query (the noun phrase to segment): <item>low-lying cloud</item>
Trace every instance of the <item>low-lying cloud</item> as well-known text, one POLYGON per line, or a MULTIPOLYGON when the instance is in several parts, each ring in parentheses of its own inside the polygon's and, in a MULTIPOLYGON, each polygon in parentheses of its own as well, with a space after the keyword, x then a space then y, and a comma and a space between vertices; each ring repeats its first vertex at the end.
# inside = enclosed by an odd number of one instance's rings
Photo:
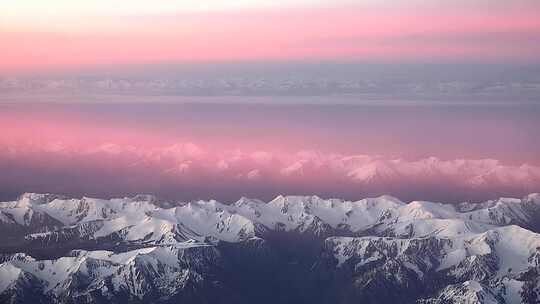
POLYGON ((190 142, 182 142, 171 145, 155 147, 143 147, 105 143, 92 147, 76 148, 64 145, 58 141, 45 144, 0 147, 0 166, 3 172, 0 176, 4 196, 26 191, 55 192, 78 195, 128 195, 144 192, 181 200, 216 198, 223 200, 233 200, 243 196, 255 196, 266 198, 279 194, 313 194, 357 198, 368 195, 391 194, 406 199, 448 199, 452 200, 485 199, 502 195, 522 195, 540 190, 540 167, 526 164, 506 164, 496 159, 456 159, 446 160, 434 157, 413 160, 393 159, 376 155, 349 155, 308 151, 300 151, 296 153, 276 153, 265 151, 220 150, 214 151, 190 142))

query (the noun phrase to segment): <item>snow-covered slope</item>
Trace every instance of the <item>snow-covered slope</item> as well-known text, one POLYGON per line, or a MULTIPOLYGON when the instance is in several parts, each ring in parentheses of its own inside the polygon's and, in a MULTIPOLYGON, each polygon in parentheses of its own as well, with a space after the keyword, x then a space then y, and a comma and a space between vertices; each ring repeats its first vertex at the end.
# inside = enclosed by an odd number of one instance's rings
POLYGON ((492 290, 484 285, 476 281, 465 281, 467 282, 449 286, 440 293, 437 298, 433 299, 428 302, 434 304, 438 303, 467 304, 477 303, 492 304, 498 304, 507 303, 500 296, 492 292, 492 290))
MULTIPOLYGON (((108 251, 73 251, 67 256, 52 260, 37 260, 25 254, 18 254, 10 256, 0 267, 1 288, 0 295, 5 295, 17 288, 26 277, 32 277, 34 281, 33 289, 38 291, 51 302, 58 301, 62 303, 70 298, 76 302, 85 303, 91 303, 103 298, 117 301, 120 295, 126 297, 123 301, 131 299, 136 300, 143 300, 149 296, 156 296, 171 297, 180 292, 191 282, 193 283, 204 278, 205 270, 199 265, 211 265, 219 259, 216 249, 206 246, 193 246, 187 245, 175 247, 169 246, 144 248, 121 253, 116 253, 108 251)), ((19 295, 15 294, 9 299, 17 301, 19 295)))
POLYGON ((336 267, 351 269, 355 282, 368 282, 386 281, 388 285, 396 282, 406 282, 405 286, 413 285, 428 289, 438 282, 448 282, 446 287, 435 297, 425 303, 530 303, 525 301, 527 292, 533 293, 535 298, 540 295, 537 289, 526 289, 538 285, 540 262, 540 235, 520 227, 512 225, 490 229, 482 233, 464 235, 444 236, 439 235, 421 238, 357 237, 335 237, 326 239, 326 250, 337 262, 336 267), (464 282, 456 285, 448 284, 452 282, 464 282))
POLYGON ((301 232, 310 231, 322 234, 329 229, 346 229, 352 232, 356 232, 367 228, 376 223, 380 213, 384 210, 397 208, 405 204, 394 197, 385 196, 361 200, 353 202, 336 199, 322 199, 316 196, 279 196, 267 203, 256 200, 250 200, 243 197, 232 206, 232 210, 248 218, 255 223, 259 223, 272 230, 277 229, 288 231, 296 230, 301 232))

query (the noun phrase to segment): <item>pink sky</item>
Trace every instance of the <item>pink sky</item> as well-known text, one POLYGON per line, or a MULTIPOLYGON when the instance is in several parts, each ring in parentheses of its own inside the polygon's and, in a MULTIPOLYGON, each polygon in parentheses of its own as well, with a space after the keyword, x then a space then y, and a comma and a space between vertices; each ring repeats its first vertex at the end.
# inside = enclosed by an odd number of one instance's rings
POLYGON ((97 11, 88 16, 77 10, 60 11, 49 18, 33 18, 26 8, 12 8, 9 14, 0 19, 0 42, 2 49, 0 68, 7 70, 27 70, 108 64, 129 64, 175 62, 251 61, 340 60, 427 61, 438 60, 479 61, 534 60, 540 52, 540 9, 531 1, 515 1, 519 5, 467 6, 460 0, 453 6, 443 2, 439 5, 415 1, 399 1, 396 5, 378 6, 366 1, 359 1, 365 5, 338 4, 328 5, 304 4, 293 5, 286 2, 282 5, 259 8, 255 6, 220 8, 208 10, 150 10, 146 7, 131 14, 97 11))
POLYGON ((103 195, 147 192, 187 198, 257 196, 293 193, 351 196, 389 193, 420 198, 452 197, 456 199, 502 195, 520 195, 540 189, 540 173, 537 106, 515 104, 529 95, 537 102, 538 81, 528 74, 511 74, 504 64, 493 75, 485 65, 468 63, 536 63, 540 52, 540 3, 536 0, 480 0, 476 1, 410 0, 381 1, 369 0, 133 0, 129 2, 121 0, 19 0, 0 2, 0 78, 8 103, 0 108, 0 196, 29 191, 103 195), (334 106, 333 92, 346 95, 351 87, 361 94, 349 100, 361 102, 363 94, 381 97, 410 96, 414 99, 456 97, 462 103, 472 102, 477 106, 362 107, 334 106), (94 105, 83 103, 89 93, 129 94, 147 100, 137 92, 190 94, 222 92, 223 82, 234 94, 222 104, 197 104, 137 103, 123 104, 113 96, 97 94, 94 105), (152 63, 226 63, 226 72, 216 72, 218 66, 211 64, 205 75, 176 70, 167 64, 155 81, 169 81, 163 90, 153 91, 152 63), (118 65, 140 65, 143 76, 132 75, 125 90, 108 83, 118 65), (331 69, 318 68, 297 76, 297 64, 281 70, 275 83, 268 68, 273 63, 314 63, 313 67, 331 65, 331 69), (250 99, 254 91, 272 95, 270 101, 257 107, 237 104, 236 88, 250 99), (355 64, 352 75, 345 70, 350 61, 399 63, 377 77, 378 68, 355 64), (453 65, 412 72, 404 62, 425 63, 463 63, 455 74, 453 65), (322 107, 302 105, 295 93, 305 94, 325 93, 322 107), (237 68, 264 63, 257 67, 265 77, 240 76, 240 85, 236 86, 237 68), (65 93, 66 104, 30 103, 35 88, 38 101, 63 101, 45 94, 65 93), (273 96, 293 93, 291 107, 276 107, 273 96), (72 70, 82 77, 54 78, 56 74, 39 72, 72 70), (9 73, 28 72, 37 77, 10 77, 9 73), (103 68, 100 75, 78 73, 103 68), (480 66, 481 75, 467 77, 480 66), (51 78, 40 84, 41 74, 51 78))
POLYGON ((266 198, 281 194, 313 194, 354 198, 369 195, 392 194, 402 198, 454 200, 488 198, 499 196, 518 196, 540 190, 539 142, 534 141, 538 109, 484 108, 423 108, 311 107, 228 106, 140 105, 23 105, 5 105, 0 112, 0 130, 4 131, 0 137, 0 182, 3 186, 0 196, 26 191, 92 195, 123 195, 139 193, 150 193, 184 199, 203 198, 237 199, 243 195, 266 198))

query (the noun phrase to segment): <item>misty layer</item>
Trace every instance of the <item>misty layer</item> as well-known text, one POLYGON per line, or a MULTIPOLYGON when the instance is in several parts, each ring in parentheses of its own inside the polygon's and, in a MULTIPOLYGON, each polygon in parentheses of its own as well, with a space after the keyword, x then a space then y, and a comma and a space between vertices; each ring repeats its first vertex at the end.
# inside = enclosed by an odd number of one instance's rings
POLYGON ((63 193, 122 194, 142 191, 183 198, 216 197, 230 199, 244 195, 262 194, 267 197, 277 193, 302 193, 311 191, 323 195, 334 195, 345 193, 349 196, 383 193, 399 194, 406 197, 410 195, 422 195, 426 197, 460 199, 484 197, 488 194, 528 193, 540 188, 540 167, 526 164, 509 165, 493 159, 464 159, 444 160, 434 157, 411 161, 402 159, 391 159, 380 156, 331 154, 314 151, 304 151, 288 154, 263 151, 245 152, 238 150, 216 152, 204 149, 192 143, 181 143, 155 148, 146 148, 108 143, 91 148, 77 149, 57 143, 50 143, 45 145, 16 147, 3 147, 0 151, 0 167, 4 168, 0 182, 13 191, 52 189, 63 193))

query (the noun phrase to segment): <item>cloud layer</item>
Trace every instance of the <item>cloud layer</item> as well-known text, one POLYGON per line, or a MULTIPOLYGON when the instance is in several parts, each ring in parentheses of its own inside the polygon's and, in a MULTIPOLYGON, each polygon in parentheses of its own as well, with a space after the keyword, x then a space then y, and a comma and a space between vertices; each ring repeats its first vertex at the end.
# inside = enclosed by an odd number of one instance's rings
POLYGON ((476 199, 500 195, 521 194, 540 190, 540 167, 526 164, 508 165, 493 159, 464 159, 444 160, 434 157, 415 160, 393 159, 371 155, 348 155, 305 151, 289 154, 263 151, 245 152, 241 150, 213 151, 188 142, 159 147, 147 148, 107 143, 92 147, 74 149, 57 142, 45 144, 0 148, 0 165, 3 169, 0 181, 7 188, 16 186, 27 191, 58 191, 64 193, 117 194, 131 194, 135 192, 149 192, 182 199, 206 198, 235 199, 242 195, 272 196, 280 193, 293 194, 313 193, 330 196, 343 195, 356 197, 389 193, 403 197, 451 199, 476 199))
POLYGON ((150 193, 172 199, 216 199, 231 201, 246 196, 269 199, 279 194, 313 194, 353 199, 372 195, 391 194, 403 199, 422 199, 452 201, 521 195, 540 191, 537 131, 539 107, 531 105, 427 105, 419 106, 379 105, 273 105, 279 98, 270 99, 264 104, 234 104, 114 103, 114 98, 99 104, 55 103, 29 103, 0 105, 0 196, 12 197, 24 192, 54 192, 72 195, 117 196, 150 193))

